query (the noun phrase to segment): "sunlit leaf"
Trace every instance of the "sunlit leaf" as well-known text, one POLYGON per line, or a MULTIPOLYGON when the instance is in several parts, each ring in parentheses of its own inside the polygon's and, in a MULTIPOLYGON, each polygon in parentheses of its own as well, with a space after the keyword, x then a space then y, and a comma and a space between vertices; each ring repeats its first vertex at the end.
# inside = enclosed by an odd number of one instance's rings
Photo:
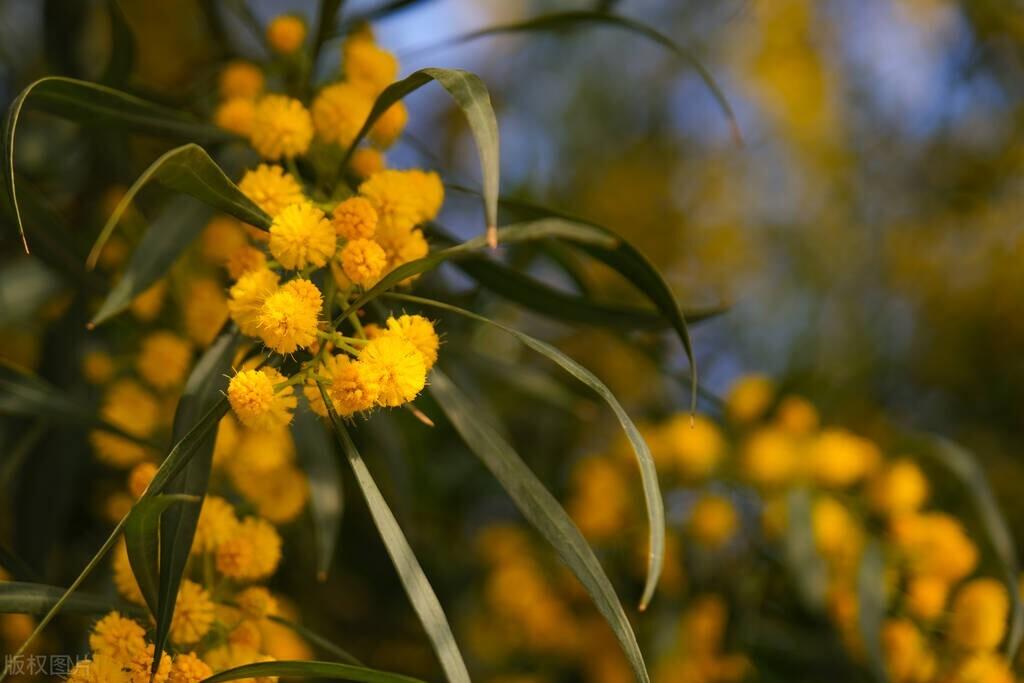
POLYGON ((217 683, 235 680, 266 677, 313 678, 354 681, 358 683, 424 683, 418 679, 349 664, 313 661, 276 661, 263 663, 249 664, 226 670, 206 679, 203 683, 217 683))

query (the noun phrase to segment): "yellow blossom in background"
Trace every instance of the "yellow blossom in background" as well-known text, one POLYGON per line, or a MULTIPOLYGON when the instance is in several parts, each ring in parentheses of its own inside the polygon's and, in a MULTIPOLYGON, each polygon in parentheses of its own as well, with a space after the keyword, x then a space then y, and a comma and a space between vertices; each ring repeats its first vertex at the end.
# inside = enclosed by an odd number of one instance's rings
MULTIPOLYGON (((418 224, 435 218, 440 207, 437 201, 437 191, 440 182, 436 174, 418 174, 411 171, 393 170, 385 170, 372 175, 359 186, 359 194, 368 200, 376 211, 378 216, 378 233, 394 234, 406 233, 418 224)), ((443 200, 443 187, 440 188, 443 200)))
POLYGON ((200 585, 192 581, 185 579, 181 584, 175 606, 170 629, 170 640, 176 645, 190 645, 196 643, 208 633, 214 621, 214 605, 208 592, 200 585))
POLYGON ((387 149, 398 139, 405 127, 408 120, 408 112, 403 102, 396 102, 381 114, 370 131, 370 140, 380 148, 387 149))
POLYGON ((670 419, 663 427, 659 439, 666 456, 671 459, 671 463, 683 477, 693 480, 705 478, 711 474, 725 454, 725 441, 718 427, 704 415, 677 414, 670 419))
POLYGON ((828 559, 842 562, 859 551, 860 526, 847 507, 831 496, 825 496, 815 501, 812 510, 812 524, 814 539, 818 550, 828 559))
POLYGON ((775 488, 789 483, 797 470, 798 462, 798 447, 790 431, 777 427, 766 427, 758 430, 749 437, 743 447, 740 466, 744 477, 753 483, 764 488, 775 488))
POLYGON ((272 256, 287 269, 300 269, 310 265, 321 267, 326 264, 333 254, 336 246, 336 237, 334 229, 321 210, 307 202, 301 202, 284 208, 274 218, 270 230, 269 248, 272 256))
POLYGON ((426 383, 426 367, 422 354, 414 344, 404 339, 390 335, 385 335, 370 341, 362 350, 359 358, 379 379, 380 390, 377 401, 381 406, 392 407, 399 406, 414 399, 424 387, 426 383))
POLYGON ((343 67, 346 79, 354 85, 365 90, 374 96, 397 79, 399 67, 397 58, 390 52, 378 46, 373 40, 359 34, 346 40, 342 46, 343 67))
POLYGON ((208 346, 214 339, 229 317, 229 305, 222 287, 214 280, 207 278, 196 278, 189 284, 186 298, 183 303, 183 313, 185 328, 189 338, 200 347, 208 346))
POLYGON ((92 384, 104 384, 111 380, 116 370, 114 362, 108 353, 101 351, 90 351, 85 353, 82 359, 82 373, 86 380, 92 384))
POLYGON ((378 219, 377 214, 371 203, 365 198, 356 196, 348 198, 337 205, 332 212, 332 223, 338 236, 347 240, 368 239, 374 236, 378 219))
POLYGON ((926 621, 932 621, 939 618, 944 613, 949 592, 949 583, 945 579, 938 577, 925 575, 911 578, 908 583, 905 601, 907 611, 916 618, 926 621))
POLYGON ((925 641, 920 631, 909 619, 889 619, 884 623, 881 634, 882 646, 885 658, 886 670, 892 683, 915 683, 929 680, 934 673, 935 665, 934 656, 928 651, 925 641))
POLYGON ((351 170, 360 178, 366 178, 373 174, 384 170, 386 167, 385 157, 381 151, 371 147, 359 147, 352 155, 349 164, 351 170))
POLYGON ((273 218, 282 210, 288 206, 305 201, 301 185, 293 176, 277 165, 259 164, 256 168, 248 171, 244 174, 238 185, 239 189, 251 200, 273 218))
POLYGON ((265 300, 278 289, 279 275, 267 269, 261 269, 248 272, 242 275, 230 289, 227 307, 231 317, 238 326, 242 333, 251 336, 257 336, 259 332, 259 317, 262 311, 265 300))
POLYGON ((237 280, 245 274, 249 272, 268 269, 268 264, 264 252, 254 247, 246 245, 239 248, 229 255, 224 264, 230 278, 237 280))
POLYGON ((263 476, 295 460, 295 446, 290 431, 286 425, 266 429, 246 429, 239 435, 235 454, 227 466, 233 478, 237 478, 236 473, 243 472, 247 475, 263 476))
POLYGON ((808 465, 811 475, 818 484, 830 487, 845 487, 856 483, 873 472, 880 462, 881 454, 876 445, 868 440, 841 429, 828 429, 822 431, 808 447, 808 465))
POLYGON ((265 472, 258 473, 250 471, 244 473, 236 469, 232 480, 235 486, 244 497, 255 505, 257 514, 275 524, 285 524, 296 519, 305 508, 309 495, 308 480, 301 470, 291 465, 284 465, 265 472))
POLYGON ((184 380, 191 366, 192 349, 188 341, 168 331, 157 331, 144 338, 141 344, 136 366, 141 377, 155 389, 164 390, 180 385, 184 380))
POLYGON ((271 575, 276 569, 281 557, 281 539, 274 527, 265 521, 254 517, 246 517, 239 525, 234 535, 219 546, 216 553, 216 568, 225 576, 244 581, 260 580, 271 575))
POLYGON ((143 462, 135 466, 130 472, 128 483, 130 493, 136 499, 141 497, 153 479, 157 471, 157 465, 151 462, 143 462))
POLYGON ((231 255, 248 244, 246 233, 240 221, 232 217, 219 215, 210 220, 202 234, 200 240, 203 256, 211 263, 220 265, 227 261, 231 255))
POLYGON ((352 239, 345 244, 340 254, 340 259, 343 271, 346 277, 355 284, 365 288, 372 287, 380 278, 388 262, 387 256, 381 246, 372 239, 352 239))
POLYGON ((567 510, 584 535, 594 540, 607 540, 621 531, 627 519, 630 501, 629 493, 622 473, 613 459, 592 457, 580 461, 574 466, 572 474, 572 485, 573 493, 568 505, 567 510))
POLYGON ((139 320, 145 322, 149 322, 155 319, 162 309, 167 289, 167 284, 166 280, 159 280, 134 298, 130 306, 131 313, 139 320))
POLYGON ((952 582, 962 579, 971 573, 977 564, 978 558, 977 548, 967 535, 958 520, 944 513, 932 512, 905 515, 893 520, 890 532, 895 545, 905 554, 911 573, 920 576, 930 576, 952 582))
POLYGON ((70 672, 66 680, 70 683, 129 683, 130 679, 128 674, 123 670, 124 664, 109 656, 98 654, 90 658, 83 659, 77 662, 70 672))
POLYGON ((899 459, 890 463, 871 480, 868 494, 872 504, 878 511, 891 516, 901 515, 918 511, 928 497, 928 482, 920 468, 910 459, 899 459))
POLYGON ((145 631, 139 624, 115 611, 106 615, 95 624, 89 637, 89 646, 95 654, 107 656, 121 664, 126 664, 132 660, 137 653, 144 651, 146 646, 145 631))
POLYGON ((962 586, 954 596, 949 626, 949 638, 952 643, 961 648, 973 651, 995 649, 1002 640, 1006 631, 1009 608, 1009 597, 1005 584, 990 578, 979 578, 971 581, 962 586))
POLYGON ((220 545, 233 536, 239 523, 232 505, 222 498, 214 495, 207 495, 204 500, 197 525, 192 548, 192 552, 198 554, 215 552, 220 545))
POLYGON ((229 381, 228 392, 229 403, 238 419, 246 426, 255 429, 268 429, 287 424, 291 421, 291 413, 297 404, 292 387, 288 386, 276 391, 274 386, 286 380, 275 368, 264 368, 260 370, 242 370, 229 381))
POLYGON ((213 675, 213 670, 193 652, 177 654, 173 658, 171 668, 168 679, 168 683, 198 683, 213 675))
MULTIPOLYGON (((105 395, 100 411, 100 416, 109 423, 130 435, 141 438, 151 436, 160 421, 160 406, 152 395, 133 380, 125 379, 112 384, 105 395)), ((135 442, 105 431, 94 431, 89 437, 101 461, 115 467, 126 468, 146 458, 149 451, 146 447, 135 442)))
POLYGON ((305 40, 307 32, 305 22, 299 17, 289 14, 285 14, 274 18, 267 27, 266 40, 271 49, 280 54, 289 55, 299 50, 305 40))
POLYGON ((256 320, 256 329, 258 335, 268 347, 279 353, 291 353, 300 348, 308 348, 316 341, 322 297, 318 289, 309 280, 297 279, 286 283, 264 301, 256 320))
POLYGON ((748 375, 742 377, 733 384, 726 397, 726 412, 731 420, 738 423, 746 423, 756 420, 765 414, 774 399, 775 389, 770 379, 762 375, 748 375))
POLYGON ((433 367, 437 360, 440 342, 433 324, 430 320, 420 315, 406 315, 397 318, 390 316, 386 322, 388 333, 399 336, 413 344, 422 356, 427 370, 433 367))
MULTIPOLYGON (((373 407, 380 393, 381 378, 372 366, 341 354, 326 357, 320 373, 331 382, 325 388, 337 413, 343 417, 373 407)), ((310 380, 304 391, 305 395, 312 410, 323 417, 328 416, 322 396, 314 380, 310 380)))
POLYGON ((819 417, 816 409, 809 401, 799 396, 787 396, 781 400, 776 411, 776 422, 780 428, 797 435, 806 435, 818 429, 819 417))
POLYGON ((328 143, 333 143, 345 148, 352 143, 363 124, 369 116, 373 103, 373 97, 364 90, 349 83, 341 82, 329 85, 323 88, 314 100, 311 109, 313 122, 318 138, 328 143))
POLYGON ((240 591, 235 597, 235 602, 246 617, 257 620, 262 619, 278 613, 277 602, 271 593, 263 586, 253 586, 240 591))
POLYGON ((215 110, 213 119, 215 124, 219 127, 243 137, 248 137, 253 133, 256 117, 257 108, 255 102, 251 99, 243 97, 236 97, 222 102, 215 110))
POLYGON ((310 114, 299 100, 280 95, 268 95, 258 100, 249 138, 253 147, 260 155, 269 160, 274 161, 284 158, 291 158, 305 154, 309 147, 313 136, 313 123, 310 114))
POLYGON ((236 60, 227 64, 219 76, 219 92, 222 99, 242 98, 255 99, 262 93, 264 86, 264 78, 262 70, 254 64, 240 60, 236 60))
POLYGON ((948 679, 954 683, 1014 683, 1015 679, 1014 674, 1005 660, 995 653, 985 652, 969 656, 957 664, 952 676, 948 679))
POLYGON ((714 549, 723 545, 731 539, 737 530, 738 520, 736 511, 732 503, 726 498, 720 495, 708 494, 699 499, 691 511, 687 527, 688 532, 694 540, 708 548, 714 549))
POLYGON ((162 655, 158 669, 155 673, 151 673, 151 667, 154 656, 155 649, 153 644, 148 644, 145 650, 135 653, 131 660, 125 663, 124 668, 128 675, 129 683, 166 683, 169 677, 172 666, 172 658, 165 651, 162 655))

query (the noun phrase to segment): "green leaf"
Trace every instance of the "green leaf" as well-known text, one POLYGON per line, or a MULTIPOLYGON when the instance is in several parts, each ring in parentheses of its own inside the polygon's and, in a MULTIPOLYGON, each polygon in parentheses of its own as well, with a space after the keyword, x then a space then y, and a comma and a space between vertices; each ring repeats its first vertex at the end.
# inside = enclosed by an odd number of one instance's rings
POLYGON ((469 683, 470 679, 463 659, 439 601, 389 507, 381 494, 347 430, 335 411, 330 399, 322 385, 318 385, 327 409, 339 445, 345 453, 370 511, 371 515, 404 588, 430 640, 450 683, 469 683))
POLYGON ((568 515, 509 444, 480 416, 481 406, 471 401, 436 367, 431 374, 430 391, 463 439, 504 487, 527 520, 539 531, 586 588, 601 613, 609 623, 632 667, 637 680, 646 683, 649 679, 641 653, 631 626, 609 580, 590 547, 568 515))
POLYGON ((40 79, 30 84, 11 102, 5 122, 3 144, 5 186, 15 213, 16 220, 26 251, 28 246, 16 189, 14 164, 15 136, 22 111, 27 108, 36 109, 83 124, 117 126, 119 130, 181 139, 211 141, 234 139, 234 135, 184 113, 155 104, 126 93, 101 85, 71 78, 50 76, 40 79))
MULTIPOLYGON (((406 279, 426 272, 447 261, 470 257, 487 245, 487 237, 481 236, 466 241, 455 246, 433 252, 422 258, 401 265, 384 276, 378 283, 358 297, 335 321, 335 326, 357 310, 383 293, 397 286, 406 279)), ((545 218, 502 227, 497 232, 502 243, 516 243, 555 237, 582 244, 604 245, 609 248, 614 244, 614 238, 583 223, 556 218, 545 218)))
POLYGON ((489 243, 494 247, 497 239, 497 213, 500 169, 498 127, 488 91, 480 78, 473 73, 458 69, 426 68, 415 72, 406 78, 390 85, 378 96, 367 119, 349 147, 343 161, 343 166, 347 165, 358 144, 368 133, 378 118, 394 104, 431 81, 435 81, 446 90, 465 115, 476 144, 482 172, 486 224, 489 243))
POLYGON ((393 673, 385 672, 354 665, 316 661, 278 661, 244 665, 226 670, 206 679, 203 683, 218 683, 225 681, 265 677, 317 678, 354 681, 360 683, 424 683, 417 679, 393 673))
POLYGON ((666 49, 676 57, 690 64, 697 72, 711 92, 729 123, 734 140, 741 141, 742 137, 735 115, 724 93, 705 66, 692 52, 650 26, 629 18, 601 11, 578 10, 545 14, 522 21, 498 25, 470 32, 414 50, 410 54, 417 54, 438 48, 461 44, 489 36, 504 34, 534 32, 554 32, 561 33, 566 30, 591 25, 598 25, 625 30, 655 43, 666 49))
POLYGON ((109 11, 111 31, 111 43, 110 58, 101 79, 104 83, 117 87, 127 82, 135 63, 136 57, 136 41, 131 28, 128 24, 118 0, 107 0, 109 11))
POLYGON ((266 229, 272 224, 270 216, 244 195, 202 147, 193 143, 188 143, 164 153, 144 171, 128 190, 102 229, 87 259, 87 267, 94 268, 103 248, 125 211, 131 204, 138 192, 151 181, 159 182, 169 189, 194 197, 216 210, 226 213, 252 225, 266 229))
POLYGON ((796 583, 798 594, 805 604, 816 610, 822 609, 825 603, 827 587, 827 569, 817 549, 814 537, 812 519, 812 504, 809 492, 804 488, 794 488, 787 495, 787 521, 786 530, 783 540, 783 548, 785 563, 796 583))
POLYGON ((147 605, 155 616, 158 611, 157 594, 159 565, 160 517, 168 507, 176 503, 196 503, 200 501, 200 497, 185 495, 157 495, 139 501, 130 511, 124 529, 128 557, 131 567, 147 605))
MULTIPOLYGON (((209 419, 210 411, 215 415, 203 436, 195 441, 191 456, 180 472, 161 481, 159 469, 151 485, 158 484, 163 492, 193 496, 202 502, 208 486, 218 423, 226 410, 224 395, 239 334, 231 325, 229 330, 222 333, 198 361, 187 381, 175 413, 173 430, 174 439, 184 440, 209 419)), ((158 668, 160 655, 165 646, 181 581, 190 553, 202 505, 170 507, 160 518, 159 584, 157 595, 154 671, 158 668)), ((174 456, 173 451, 164 464, 174 456)))
MULTIPOLYGON (((66 590, 59 587, 35 583, 19 582, 0 582, 0 613, 44 614, 58 602, 66 590)), ((145 609, 119 599, 82 593, 77 593, 66 600, 63 607, 65 611, 80 614, 97 614, 115 610, 133 616, 142 618, 146 617, 145 609)))
POLYGON ((320 0, 318 16, 316 26, 316 31, 310 52, 310 67, 309 72, 311 76, 316 70, 319 55, 324 44, 330 37, 335 25, 337 16, 345 0, 320 0))
POLYGON ((881 636, 886 607, 885 584, 885 562, 881 544, 877 539, 873 539, 866 544, 863 550, 857 577, 857 614, 858 624, 870 668, 878 681, 886 681, 887 677, 883 653, 881 636))
POLYGON ((296 445, 296 451, 307 476, 310 494, 310 504, 315 530, 318 580, 325 580, 331 564, 340 530, 344 506, 343 484, 336 458, 335 448, 324 426, 304 402, 296 410, 291 429, 296 445))
POLYGON ((206 206, 189 198, 179 197, 168 202, 159 215, 148 227, 116 283, 107 295, 90 323, 94 327, 107 321, 127 309, 135 298, 166 274, 180 255, 204 230, 211 214, 206 206))
POLYGON ((647 579, 640 605, 641 610, 645 609, 652 598, 660 576, 664 557, 665 535, 665 514, 653 458, 648 446, 633 422, 610 390, 588 370, 553 346, 503 324, 459 307, 437 301, 409 295, 392 294, 391 297, 456 313, 477 321, 493 325, 514 336, 525 345, 553 361, 571 375, 597 393, 608 405, 616 416, 634 451, 640 470, 649 525, 649 555, 647 579))

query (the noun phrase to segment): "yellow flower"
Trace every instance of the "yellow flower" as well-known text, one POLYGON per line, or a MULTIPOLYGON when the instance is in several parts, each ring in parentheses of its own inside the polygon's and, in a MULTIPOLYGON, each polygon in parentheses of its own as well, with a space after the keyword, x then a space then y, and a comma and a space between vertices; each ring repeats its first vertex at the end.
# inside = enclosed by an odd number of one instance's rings
POLYGON ((342 47, 345 77, 350 82, 375 96, 397 79, 399 66, 397 58, 390 52, 381 48, 371 39, 357 35, 345 41, 342 47))
MULTIPOLYGON (((204 655, 204 659, 215 672, 248 664, 260 662, 273 661, 273 657, 261 654, 257 650, 247 647, 228 644, 211 649, 204 655)), ((276 683, 277 677, 266 677, 241 679, 240 683, 276 683)))
POLYGON ((216 558, 217 569, 227 577, 243 581, 264 579, 274 573, 280 560, 281 539, 274 527, 264 520, 253 517, 247 517, 240 524, 235 534, 218 548, 216 558))
POLYGON ((295 457, 295 447, 290 430, 286 425, 264 430, 245 429, 240 436, 235 456, 228 465, 229 472, 236 480, 238 474, 257 476, 263 477, 275 469, 293 462, 295 457))
POLYGON ((894 683, 914 683, 931 679, 935 665, 934 657, 928 652, 925 641, 920 631, 909 619, 887 619, 883 626, 881 638, 887 672, 890 680, 894 683))
POLYGON ((691 417, 688 413, 674 416, 662 427, 658 442, 664 447, 658 450, 670 459, 671 463, 684 477, 693 480, 709 476, 725 454, 725 442, 719 429, 712 421, 701 415, 691 417))
POLYGON ((845 487, 857 483, 876 469, 881 459, 881 454, 877 446, 871 441, 841 429, 828 429, 822 431, 809 446, 808 461, 811 476, 821 485, 832 487, 845 487))
POLYGON ((336 246, 336 237, 334 229, 321 210, 308 202, 301 202, 287 207, 276 215, 270 228, 269 248, 271 255, 287 269, 301 269, 311 264, 320 267, 324 266, 334 253, 336 246))
POLYGON ((197 278, 190 283, 187 297, 183 303, 183 313, 185 328, 190 339, 203 348, 212 342, 228 318, 229 313, 227 300, 220 284, 210 278, 197 278))
POLYGON ((279 353, 285 354, 293 352, 299 348, 307 348, 317 341, 318 319, 322 303, 322 297, 318 289, 309 280, 297 279, 288 282, 264 301, 257 319, 258 334, 266 345, 279 353))
POLYGON ((256 169, 247 171, 238 185, 239 189, 251 200, 273 218, 286 207, 303 201, 304 197, 301 185, 291 174, 285 172, 279 165, 259 164, 256 169))
POLYGON ((182 383, 190 368, 192 357, 191 345, 184 339, 168 331, 157 331, 143 339, 137 360, 136 366, 139 373, 150 385, 157 389, 164 390, 172 388, 182 383))
POLYGON ((243 137, 248 137, 253 133, 256 115, 256 104, 252 99, 241 97, 235 97, 220 103, 214 113, 214 123, 219 127, 243 137))
POLYGON ((259 620, 278 613, 278 608, 276 600, 266 588, 261 586, 253 586, 240 591, 235 597, 235 602, 244 615, 250 619, 259 620))
POLYGON ((170 629, 170 640, 176 645, 189 645, 197 642, 209 632, 214 620, 214 605, 208 592, 200 585, 187 579, 182 581, 175 606, 170 629))
MULTIPOLYGON (((388 265, 385 271, 387 273, 401 265, 426 256, 430 250, 421 230, 415 229, 407 232, 387 231, 378 231, 374 239, 381 245, 388 257, 388 265)), ((401 283, 408 284, 409 278, 401 283)))
POLYGON ((693 507, 688 525, 688 531, 698 543, 710 548, 716 548, 721 546, 731 538, 735 532, 738 524, 735 508, 727 498, 717 495, 704 495, 693 507))
POLYGON ((390 335, 385 335, 372 340, 365 346, 360 354, 359 360, 380 378, 380 393, 377 399, 379 405, 390 407, 399 406, 414 399, 426 384, 426 366, 421 352, 410 341, 390 335))
MULTIPOLYGON (((354 360, 343 354, 329 355, 324 361, 319 374, 330 382, 324 386, 338 415, 346 416, 372 408, 380 392, 380 378, 367 364, 354 360)), ((327 411, 315 379, 310 379, 304 389, 308 404, 313 411, 323 417, 327 417, 327 411)))
POLYGON ((167 683, 198 683, 213 675, 213 670, 192 651, 174 656, 167 683))
POLYGON ((335 207, 332 213, 332 223, 338 236, 348 240, 369 239, 374 236, 378 219, 377 214, 371 203, 363 197, 352 197, 340 203, 335 207))
POLYGON ((222 498, 210 494, 203 502, 193 542, 192 552, 196 554, 210 553, 215 552, 220 545, 233 536, 239 523, 232 505, 222 498))
POLYGON ((241 621, 228 635, 227 641, 231 647, 244 647, 258 652, 262 646, 262 634, 257 624, 251 621, 241 621))
POLYGON ((344 274, 351 282, 365 288, 369 288, 376 284, 387 265, 387 256, 381 246, 371 239, 358 238, 347 241, 340 254, 340 260, 344 274))
POLYGON ((229 463, 235 453, 235 450, 239 441, 239 435, 240 429, 237 422, 230 414, 226 414, 219 423, 214 447, 213 460, 213 468, 222 468, 229 463))
POLYGON ((408 119, 408 112, 403 102, 396 102, 381 114, 370 130, 370 139, 379 147, 386 149, 396 141, 404 129, 408 119))
POLYGON ((818 426, 819 418, 816 410, 810 402, 800 396, 788 396, 781 401, 776 412, 776 421, 781 428, 796 435, 805 435, 814 431, 818 426))
POLYGON ((747 423, 758 419, 764 415, 774 398, 775 389, 770 379, 762 375, 747 375, 736 381, 730 389, 726 397, 726 412, 731 420, 738 423, 747 423))
POLYGON ((140 652, 146 649, 145 629, 135 621, 122 616, 117 611, 109 613, 96 623, 89 637, 89 646, 95 654, 107 656, 121 664, 127 664, 140 652))
POLYGON ((1014 683, 1015 677, 1005 659, 996 653, 985 652, 971 655, 956 665, 953 675, 948 680, 952 683, 1014 683))
MULTIPOLYGON (((151 394, 134 381, 125 379, 112 384, 106 394, 99 414, 103 419, 127 433, 137 437, 148 437, 155 431, 160 419, 160 406, 151 394)), ((126 468, 146 458, 149 452, 147 448, 134 442, 108 432, 97 431, 92 433, 90 438, 100 460, 112 466, 126 468)))
POLYGON ((911 574, 936 577, 950 583, 957 581, 971 573, 978 562, 978 551, 958 520, 944 513, 906 514, 892 521, 891 532, 894 543, 905 553, 911 574))
POLYGON ((386 168, 386 163, 384 155, 381 151, 371 147, 363 147, 357 149, 352 155, 349 162, 349 166, 352 172, 360 178, 366 178, 373 174, 381 171, 386 168))
POLYGON ((268 269, 260 269, 248 272, 242 275, 230 289, 227 307, 231 317, 238 326, 242 333, 249 336, 257 336, 259 332, 259 317, 266 299, 278 290, 279 275, 268 269))
POLYGON ((367 199, 372 204, 378 215, 378 230, 396 234, 407 233, 418 224, 434 218, 439 208, 437 204, 437 186, 440 182, 436 174, 401 170, 384 170, 372 175, 359 186, 359 194, 367 199))
POLYGON ((274 659, 283 660, 307 660, 312 659, 314 654, 310 646, 291 629, 273 621, 265 619, 257 623, 262 636, 263 648, 267 655, 274 659))
POLYGON ((266 33, 266 39, 271 49, 280 54, 289 55, 300 49, 306 37, 306 26, 302 19, 296 16, 288 14, 279 16, 273 19, 268 26, 266 33))
POLYGON ((275 385, 285 381, 284 376, 274 368, 265 367, 260 370, 244 370, 235 375, 229 382, 228 397, 232 409, 241 422, 248 427, 255 429, 269 429, 288 424, 291 420, 291 412, 297 404, 292 387, 288 385, 279 391, 275 391, 275 385))
POLYGON ((928 575, 911 578, 908 583, 905 604, 908 612, 919 619, 926 621, 932 621, 941 616, 945 608, 949 591, 949 585, 945 579, 928 575))
POLYGON ((789 431, 776 427, 765 427, 753 433, 744 446, 741 457, 741 469, 745 478, 760 487, 773 488, 787 484, 793 477, 797 464, 797 448, 789 431))
POLYGON ((963 585, 954 597, 949 625, 949 638, 951 642, 965 650, 980 651, 992 650, 998 646, 1005 634, 1009 609, 1009 597, 1006 587, 999 581, 989 578, 978 578, 963 585))
POLYGON ((260 249, 247 245, 241 247, 230 254, 224 264, 228 273, 229 277, 236 280, 246 273, 258 270, 268 270, 266 255, 260 249))
POLYGON ((252 471, 242 473, 241 469, 233 469, 233 483, 239 492, 254 505, 260 516, 276 524, 284 524, 295 520, 304 509, 309 495, 307 479, 303 472, 290 464, 285 465, 260 473, 252 471))
POLYGON ((125 542, 122 537, 114 550, 112 565, 114 583, 119 594, 125 599, 139 605, 144 605, 144 599, 130 565, 125 542))
POLYGON ((84 354, 82 361, 82 369, 83 375, 87 381, 93 384, 103 384, 109 381, 113 376, 116 370, 113 359, 108 353, 101 351, 89 351, 84 354))
POLYGON ((305 154, 311 144, 313 133, 312 117, 299 100, 282 95, 266 95, 257 102, 250 139, 252 145, 256 152, 265 158, 274 161, 283 158, 291 158, 305 154))
POLYGON ((246 233, 242 226, 241 222, 233 217, 218 215, 209 222, 202 234, 201 239, 202 253, 205 259, 214 264, 219 265, 227 261, 231 255, 248 244, 246 233))
POLYGON ((605 458, 592 458, 582 459, 574 465, 572 473, 573 494, 569 502, 568 511, 584 535, 594 540, 606 540, 621 532, 628 521, 628 514, 630 503, 630 495, 623 476, 615 461, 605 458))
POLYGON ((125 663, 125 669, 130 683, 166 683, 170 673, 172 665, 172 659, 165 651, 162 655, 157 672, 151 676, 151 666, 155 649, 153 644, 149 644, 143 651, 135 653, 131 661, 125 663))
POLYGON ((431 220, 437 216, 441 209, 444 198, 444 187, 440 177, 436 172, 410 168, 407 172, 416 190, 422 216, 421 221, 431 220))
POLYGON ((264 78, 262 70, 257 66, 248 62, 238 60, 228 64, 221 73, 219 81, 220 97, 224 100, 241 97, 254 99, 262 93, 264 86, 264 78))
POLYGON ((846 506, 830 496, 825 496, 815 501, 812 510, 812 524, 814 540, 819 551, 828 559, 842 562, 860 549, 860 528, 857 522, 846 506))
POLYGON ((105 655, 97 654, 90 659, 89 658, 78 661, 69 673, 66 683, 129 683, 129 674, 123 670, 123 663, 105 655))
POLYGON ((879 511, 890 516, 895 516, 915 512, 923 505, 928 495, 928 482, 918 466, 910 459, 899 459, 891 463, 871 481, 868 493, 872 505, 879 511))
POLYGON ((134 298, 130 306, 131 313, 139 320, 145 322, 149 322, 156 318, 162 308, 167 288, 167 284, 166 280, 159 280, 134 298))
POLYGON ((397 318, 390 316, 386 322, 389 333, 400 337, 412 343, 423 357, 425 366, 428 371, 433 367, 437 360, 440 342, 432 322, 421 315, 403 315, 397 318))
POLYGON ((369 115, 373 105, 373 98, 365 91, 349 83, 341 82, 325 86, 317 95, 312 104, 312 117, 318 138, 328 143, 334 143, 345 148, 351 144, 369 115))
POLYGON ((129 489, 133 497, 136 499, 140 498, 153 479, 157 471, 157 465, 151 462, 143 462, 135 466, 129 474, 129 489))

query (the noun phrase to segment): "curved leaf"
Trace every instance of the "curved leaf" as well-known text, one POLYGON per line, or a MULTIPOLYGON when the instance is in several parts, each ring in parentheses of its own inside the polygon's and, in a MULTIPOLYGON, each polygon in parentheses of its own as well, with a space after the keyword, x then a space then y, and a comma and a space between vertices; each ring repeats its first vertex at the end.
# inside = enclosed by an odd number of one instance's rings
MULTIPOLYGON (((43 584, 13 581, 15 582, 0 582, 0 613, 44 614, 56 604, 64 593, 65 589, 43 584)), ((116 610, 122 613, 142 618, 146 616, 145 610, 139 606, 117 599, 83 593, 78 593, 69 597, 64 605, 64 610, 74 613, 85 614, 101 613, 116 610)))
POLYGON ((130 510, 124 529, 128 557, 132 569, 146 603, 153 614, 157 614, 157 592, 160 536, 159 531, 161 514, 174 503, 199 503, 199 497, 186 495, 158 495, 141 500, 130 510))
POLYGON ((238 188, 202 147, 192 142, 171 150, 162 155, 145 170, 128 190, 102 229, 87 259, 87 267, 94 268, 104 246, 124 213, 140 190, 151 181, 156 181, 170 189, 192 196, 216 210, 226 213, 252 225, 266 229, 271 225, 271 218, 244 194, 238 188))
POLYGON ((26 252, 28 246, 16 189, 14 163, 15 135, 22 111, 27 108, 33 108, 86 125, 115 125, 126 131, 182 139, 212 141, 234 139, 234 135, 184 113, 155 104, 126 93, 101 85, 71 78, 51 76, 40 79, 27 86, 10 104, 5 122, 2 149, 3 150, 5 186, 12 205, 26 252))
POLYGON ((469 683, 470 679, 463 659, 439 601, 389 507, 385 501, 322 385, 318 385, 329 414, 338 443, 345 453, 368 506, 372 517, 409 598, 430 640, 450 683, 469 683))
POLYGON ((368 133, 378 118, 394 104, 431 81, 435 81, 446 90, 465 115, 476 144, 482 172, 484 205, 488 240, 492 247, 497 244, 497 214, 500 170, 498 128, 488 91, 480 78, 473 73, 458 69, 426 68, 415 72, 406 78, 390 85, 378 96, 367 119, 347 150, 342 165, 347 165, 358 144, 368 133))
POLYGON ((664 557, 665 535, 665 519, 663 503, 657 477, 654 461, 649 448, 633 422, 610 390, 588 370, 553 346, 503 324, 458 307, 437 301, 409 295, 391 294, 390 297, 456 313, 480 322, 491 324, 514 336, 525 345, 553 361, 574 377, 597 393, 614 412, 634 451, 640 470, 649 525, 649 557, 647 579, 640 605, 641 610, 645 609, 652 598, 660 576, 664 557))
POLYGON ((296 447, 296 451, 307 476, 310 495, 310 506, 315 528, 318 579, 323 581, 327 576, 340 532, 344 503, 341 473, 336 460, 335 447, 317 416, 303 403, 296 411, 291 428, 296 447))
POLYGON ((670 51, 674 56, 687 62, 694 68, 711 92, 729 123, 731 132, 735 140, 742 141, 742 136, 732 108, 720 87, 702 62, 690 51, 650 26, 626 17, 602 11, 579 10, 551 13, 516 22, 494 26, 470 32, 413 50, 405 55, 418 54, 439 48, 457 45, 494 35, 540 31, 559 32, 586 25, 598 25, 626 30, 649 40, 670 51))
POLYGON ((609 580, 592 550, 569 516, 508 443, 480 415, 481 406, 471 401, 436 367, 432 372, 429 391, 442 408, 457 431, 470 448, 483 462, 510 495, 518 508, 531 524, 539 531, 586 588, 601 613, 609 623, 630 663, 637 680, 646 683, 649 679, 641 653, 631 626, 609 580))
POLYGON ((267 677, 318 678, 353 681, 360 683, 424 683, 418 679, 349 664, 315 661, 277 661, 244 665, 226 670, 206 679, 203 683, 216 683, 244 679, 267 677))
POLYGON ((109 12, 111 31, 111 39, 110 58, 101 79, 104 83, 114 86, 118 86, 127 82, 135 63, 137 49, 135 37, 117 0, 107 0, 109 12))

